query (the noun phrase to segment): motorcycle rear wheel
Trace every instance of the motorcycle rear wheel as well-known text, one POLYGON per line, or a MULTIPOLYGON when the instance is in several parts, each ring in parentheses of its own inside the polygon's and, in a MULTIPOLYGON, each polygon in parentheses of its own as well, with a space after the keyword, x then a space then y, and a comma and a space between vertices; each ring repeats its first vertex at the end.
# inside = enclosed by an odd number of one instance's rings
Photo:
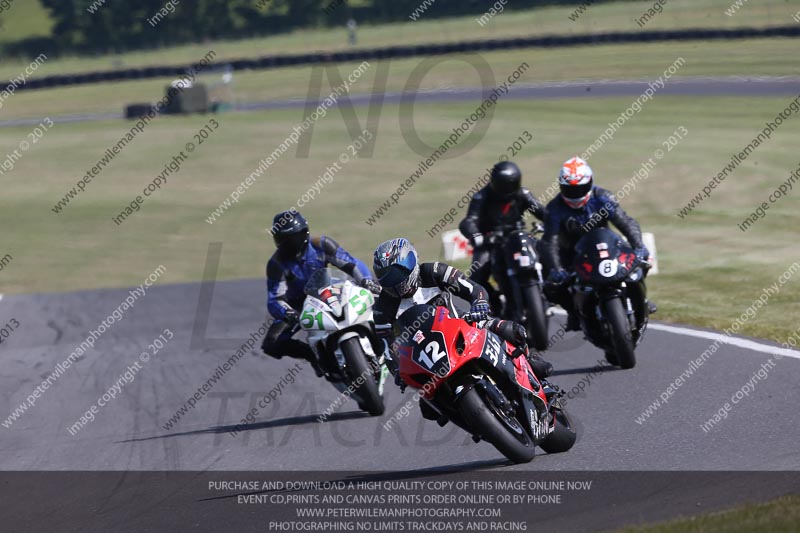
POLYGON ((358 337, 353 337, 341 342, 341 348, 346 362, 349 369, 349 384, 355 384, 357 380, 361 377, 362 384, 356 388, 356 392, 364 401, 365 410, 372 416, 378 416, 383 414, 385 410, 384 402, 374 375, 375 374, 368 361, 358 337))
POLYGON ((474 386, 459 399, 458 409, 469 426, 483 439, 490 443, 507 458, 515 463, 526 463, 532 461, 535 455, 535 447, 530 437, 520 424, 519 431, 514 431, 498 419, 498 415, 490 405, 491 400, 488 399, 474 386))

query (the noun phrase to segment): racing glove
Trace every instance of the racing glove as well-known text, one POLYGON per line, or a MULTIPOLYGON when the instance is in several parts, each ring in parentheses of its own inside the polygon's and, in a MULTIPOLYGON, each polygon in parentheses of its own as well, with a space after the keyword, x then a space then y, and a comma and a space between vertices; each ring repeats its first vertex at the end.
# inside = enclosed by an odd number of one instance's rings
POLYGON ((517 322, 511 322, 511 331, 514 339, 510 341, 517 346, 523 347, 527 345, 527 331, 525 327, 521 324, 517 322))
POLYGON ((470 310, 470 314, 474 320, 479 321, 488 319, 491 310, 489 304, 486 300, 482 299, 478 299, 473 302, 470 310))
POLYGON ((382 286, 374 280, 370 278, 366 278, 361 281, 360 286, 368 290, 375 295, 380 294, 382 290, 382 286))
POLYGON ((474 248, 478 248, 482 246, 484 242, 484 237, 481 233, 477 233, 471 236, 472 244, 474 248))
POLYGON ((486 328, 499 336, 503 339, 518 347, 525 347, 527 344, 527 329, 521 324, 510 320, 492 319, 487 322, 486 328))
POLYGON ((649 256, 650 258, 650 253, 648 249, 646 247, 636 248, 635 251, 636 259, 640 262, 648 262, 649 256))
POLYGON ((299 323, 300 318, 299 314, 296 310, 292 309, 287 309, 284 316, 284 321, 289 325, 293 327, 299 323))

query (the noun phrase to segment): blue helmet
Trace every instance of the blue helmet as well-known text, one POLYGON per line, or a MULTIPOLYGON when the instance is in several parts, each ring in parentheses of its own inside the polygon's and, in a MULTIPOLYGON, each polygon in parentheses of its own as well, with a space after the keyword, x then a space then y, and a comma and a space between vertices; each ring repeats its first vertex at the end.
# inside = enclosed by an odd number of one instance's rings
POLYGON ((418 255, 413 245, 406 238, 397 238, 381 243, 375 251, 373 269, 381 285, 388 294, 400 298, 410 297, 419 288, 419 268, 418 255))

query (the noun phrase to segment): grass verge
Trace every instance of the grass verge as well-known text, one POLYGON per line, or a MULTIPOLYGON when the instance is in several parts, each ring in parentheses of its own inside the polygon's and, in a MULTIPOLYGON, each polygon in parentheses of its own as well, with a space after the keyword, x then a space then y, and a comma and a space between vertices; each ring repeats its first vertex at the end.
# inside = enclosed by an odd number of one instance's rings
POLYGON ((623 529, 624 533, 746 533, 759 530, 773 533, 789 533, 797 531, 797 526, 800 521, 800 496, 792 495, 783 497, 768 503, 746 505, 735 509, 688 518, 681 519, 656 525, 623 529))
MULTIPOLYGON (((131 285, 160 263, 168 267, 165 283, 200 280, 210 242, 224 242, 220 277, 226 279, 260 277, 272 245, 264 231, 274 213, 295 204, 347 147, 349 140, 341 115, 335 110, 315 125, 309 158, 297 158, 293 147, 241 197, 241 201, 212 226, 204 220, 303 119, 301 110, 217 115, 220 128, 192 153, 179 172, 167 177, 167 183, 120 227, 111 220, 152 181, 210 117, 166 117, 153 122, 59 215, 50 209, 131 125, 121 121, 55 125, 4 176, 9 185, 0 199, 0 220, 6 228, 2 248, 15 259, 0 272, 3 292, 40 292, 131 285)), ((657 96, 590 159, 599 184, 615 192, 660 148, 666 154, 623 202, 625 209, 656 235, 662 273, 650 280, 651 297, 661 305, 658 318, 716 328, 728 327, 798 256, 793 243, 796 200, 790 195, 771 207, 768 215, 744 234, 735 226, 798 165, 794 141, 800 132, 800 119, 790 119, 688 218, 678 219, 677 211, 788 102, 789 98, 686 98, 657 96), (662 143, 681 126, 689 134, 669 151, 662 143)), ((552 181, 562 160, 585 149, 631 102, 626 98, 500 102, 481 143, 460 157, 441 160, 372 227, 364 222, 417 167, 421 157, 407 147, 399 123, 399 107, 386 104, 380 117, 373 157, 353 158, 305 209, 314 233, 328 233, 365 260, 378 242, 401 234, 413 239, 426 261, 441 257, 441 242, 425 234, 525 129, 535 138, 516 158, 525 173, 524 183, 539 195, 552 181)), ((741 333, 783 341, 795 330, 800 306, 789 284, 743 328, 741 333)), ((431 145, 441 143, 476 104, 418 105, 413 120, 420 137, 431 145)), ((0 155, 25 140, 30 128, 0 129, 0 155)))
MULTIPOLYGON (((594 46, 546 50, 532 49, 469 55, 443 56, 434 60, 435 64, 421 79, 414 72, 424 62, 422 58, 399 60, 384 63, 373 61, 370 70, 351 87, 352 94, 367 94, 384 88, 392 93, 408 89, 410 81, 421 90, 481 86, 481 78, 475 64, 484 73, 489 73, 499 82, 524 62, 530 66, 517 83, 534 83, 546 81, 558 81, 618 79, 656 79, 681 56, 686 62, 676 73, 675 77, 698 76, 800 76, 800 64, 796 55, 797 41, 789 38, 717 42, 693 41, 689 42, 594 46), (377 81, 385 68, 386 82, 377 81)), ((161 98, 170 79, 155 79, 44 90, 22 91, 4 100, 0 120, 91 112, 121 112, 126 104, 136 102, 154 102, 161 98)), ((264 71, 237 72, 234 76, 234 98, 240 102, 264 101, 306 97, 311 83, 313 66, 264 71)), ((344 78, 357 67, 356 62, 336 66, 344 78)), ((204 56, 213 44, 191 57, 194 63, 204 56)), ((332 83, 326 77, 323 82, 324 92, 332 83)), ((46 62, 40 70, 50 68, 46 62)))

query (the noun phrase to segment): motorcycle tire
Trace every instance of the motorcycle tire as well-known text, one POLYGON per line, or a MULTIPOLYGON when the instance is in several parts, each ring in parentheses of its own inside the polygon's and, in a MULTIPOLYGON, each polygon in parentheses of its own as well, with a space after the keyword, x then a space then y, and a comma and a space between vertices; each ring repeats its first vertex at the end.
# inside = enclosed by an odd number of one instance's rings
POLYGON ((539 445, 547 454, 560 453, 565 452, 572 448, 576 441, 577 435, 573 428, 569 417, 563 408, 558 407, 554 409, 555 428, 539 445))
POLYGON ((634 367, 636 363, 634 344, 632 337, 631 330, 624 304, 618 296, 605 302, 604 305, 605 316, 611 328, 611 332, 613 347, 613 352, 620 367, 624 369, 629 369, 634 367))
POLYGON ((527 313, 527 326, 530 346, 538 352, 545 351, 548 347, 548 319, 546 315, 544 300, 541 289, 539 285, 533 285, 528 287, 523 287, 523 297, 524 303, 527 313))
POLYGON ((379 416, 383 414, 385 410, 384 400, 379 391, 378 384, 374 377, 374 372, 369 363, 358 338, 352 337, 341 343, 341 347, 349 372, 348 371, 350 384, 355 384, 361 375, 367 377, 362 379, 363 383, 355 389, 357 394, 363 399, 363 409, 373 416, 379 416))
POLYGON ((484 440, 490 443, 507 458, 515 463, 526 463, 532 461, 535 455, 535 447, 529 435, 520 425, 520 431, 515 433, 499 420, 493 409, 489 406, 489 402, 481 393, 478 388, 473 387, 461 396, 458 405, 458 409, 473 431, 484 440))

